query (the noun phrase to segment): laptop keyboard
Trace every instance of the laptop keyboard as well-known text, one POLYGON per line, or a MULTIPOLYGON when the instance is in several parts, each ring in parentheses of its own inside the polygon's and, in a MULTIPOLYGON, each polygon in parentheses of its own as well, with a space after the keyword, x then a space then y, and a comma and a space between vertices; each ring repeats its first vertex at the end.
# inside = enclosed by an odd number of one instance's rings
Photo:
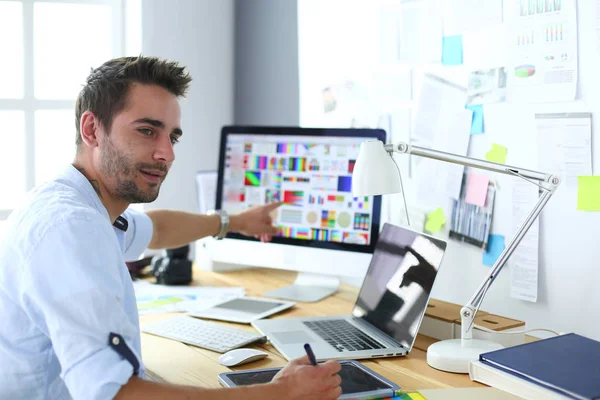
POLYGON ((303 323, 310 329, 317 334, 328 343, 340 352, 347 351, 357 351, 386 348, 377 342, 347 321, 342 319, 334 320, 304 321, 303 323))

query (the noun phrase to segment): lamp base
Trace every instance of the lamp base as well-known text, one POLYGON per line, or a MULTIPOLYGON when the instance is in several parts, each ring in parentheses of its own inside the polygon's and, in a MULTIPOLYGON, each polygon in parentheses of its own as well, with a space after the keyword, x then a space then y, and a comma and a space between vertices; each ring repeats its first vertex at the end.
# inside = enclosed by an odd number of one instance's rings
POLYGON ((463 347, 461 343, 461 339, 454 339, 450 340, 443 340, 430 345, 427 351, 427 363, 433 368, 444 371, 458 373, 469 373, 469 365, 471 361, 479 361, 479 354, 500 349, 504 346, 494 342, 485 340, 473 339, 467 341, 468 345, 463 347))

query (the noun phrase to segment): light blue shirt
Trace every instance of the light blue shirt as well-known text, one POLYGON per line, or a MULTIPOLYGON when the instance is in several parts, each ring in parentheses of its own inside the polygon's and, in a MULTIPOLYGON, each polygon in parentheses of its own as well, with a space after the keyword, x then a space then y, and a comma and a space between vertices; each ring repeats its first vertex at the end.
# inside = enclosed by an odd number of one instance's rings
POLYGON ((152 234, 152 221, 144 214, 129 210, 122 215, 129 222, 126 233, 113 227, 106 209, 86 178, 75 167, 70 166, 55 179, 33 190, 22 206, 10 215, 5 236, 0 244, 0 399, 112 399, 133 374, 133 365, 108 345, 109 334, 113 332, 121 335, 140 363, 139 377, 143 377, 139 323, 133 286, 125 262, 137 259, 149 244, 152 234))

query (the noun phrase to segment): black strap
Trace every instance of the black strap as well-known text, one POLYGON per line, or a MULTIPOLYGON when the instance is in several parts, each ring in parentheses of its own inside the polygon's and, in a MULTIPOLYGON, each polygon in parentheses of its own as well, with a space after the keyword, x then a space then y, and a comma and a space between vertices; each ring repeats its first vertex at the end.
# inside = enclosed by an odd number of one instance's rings
POLYGON ((128 221, 124 218, 120 216, 119 217, 118 216, 113 224, 113 226, 120 230, 124 232, 126 232, 128 228, 128 221))
POLYGON ((128 361, 132 365, 134 373, 137 377, 140 365, 138 360, 135 355, 127 345, 125 341, 121 335, 111 332, 109 335, 109 344, 114 350, 128 361))

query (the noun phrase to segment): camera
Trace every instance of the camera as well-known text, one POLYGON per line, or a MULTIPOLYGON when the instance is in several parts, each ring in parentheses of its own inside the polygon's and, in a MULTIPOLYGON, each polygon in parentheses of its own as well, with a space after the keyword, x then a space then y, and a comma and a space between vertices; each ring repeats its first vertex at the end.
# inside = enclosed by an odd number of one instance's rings
POLYGON ((152 275, 154 275, 158 284, 173 285, 182 285, 189 284, 192 280, 192 261, 188 259, 190 248, 189 244, 178 248, 165 250, 165 255, 161 257, 154 257, 152 263, 152 275))

